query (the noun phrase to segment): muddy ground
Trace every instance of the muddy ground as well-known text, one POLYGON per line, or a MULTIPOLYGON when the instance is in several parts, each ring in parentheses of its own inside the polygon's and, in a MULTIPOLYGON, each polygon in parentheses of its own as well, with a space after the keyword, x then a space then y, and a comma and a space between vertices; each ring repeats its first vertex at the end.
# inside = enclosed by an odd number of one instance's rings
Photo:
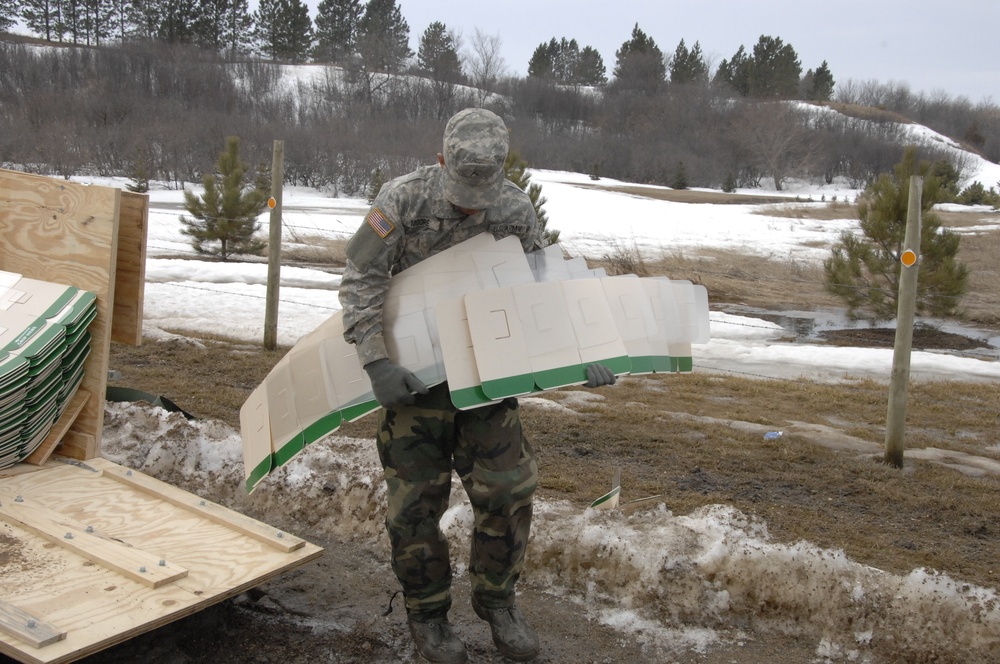
MULTIPOLYGON (((321 558, 202 611, 81 660, 90 664, 282 663, 415 662, 400 597, 392 598, 397 589, 383 542, 366 536, 337 538, 308 532, 289 517, 268 523, 311 540, 326 550, 321 558)), ((641 631, 621 631, 602 623, 588 608, 532 579, 530 565, 519 588, 519 603, 540 634, 543 652, 536 661, 559 664, 637 662, 721 664, 746 663, 798 664, 827 661, 819 638, 802 629, 794 637, 756 625, 753 632, 714 625, 712 637, 700 642, 681 632, 693 628, 680 626, 675 645, 641 631)), ((451 619, 469 650, 470 662, 506 662, 495 650, 486 625, 470 610, 468 582, 460 576, 456 581, 451 619)), ((708 495, 711 500, 728 485, 721 470, 698 466, 676 484, 679 491, 708 495)), ((892 344, 892 330, 865 329, 825 333, 827 343, 869 345, 892 344)), ((968 349, 981 342, 929 329, 915 334, 914 347, 968 349)), ((151 342, 132 354, 113 354, 118 366, 166 361, 176 368, 181 356, 165 357, 166 347, 151 342)), ((578 455, 591 448, 583 439, 560 451, 549 445, 550 454, 578 455)), ((565 491, 550 470, 541 490, 553 495, 565 491)), ((915 661, 870 653, 849 661, 882 662, 915 661)), ((761 478, 753 492, 772 488, 774 482, 761 478)), ((788 500, 793 505, 797 498, 786 490, 787 496, 768 496, 767 500, 788 500)), ((240 378, 252 387, 261 377, 240 378)), ((640 468, 628 466, 626 472, 638 477, 640 468)), ((219 372, 220 382, 239 383, 219 372)), ((465 551, 453 551, 453 560, 464 558, 465 551)), ((737 498, 740 481, 733 480, 737 498)))

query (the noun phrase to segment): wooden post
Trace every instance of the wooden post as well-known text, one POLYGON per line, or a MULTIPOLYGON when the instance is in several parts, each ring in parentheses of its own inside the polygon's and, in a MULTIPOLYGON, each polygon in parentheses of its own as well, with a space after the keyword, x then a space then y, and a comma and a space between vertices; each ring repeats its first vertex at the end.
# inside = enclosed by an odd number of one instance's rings
POLYGON ((283 141, 275 140, 273 149, 271 195, 269 202, 270 211, 269 234, 268 271, 266 291, 264 334, 264 346, 266 350, 274 350, 277 346, 277 328, 279 293, 281 249, 281 234, 283 171, 283 141))
POLYGON ((896 332, 887 416, 884 462, 898 468, 903 468, 905 419, 918 277, 918 258, 920 254, 922 178, 918 176, 910 176, 907 221, 903 250, 899 258, 902 263, 898 295, 896 332))

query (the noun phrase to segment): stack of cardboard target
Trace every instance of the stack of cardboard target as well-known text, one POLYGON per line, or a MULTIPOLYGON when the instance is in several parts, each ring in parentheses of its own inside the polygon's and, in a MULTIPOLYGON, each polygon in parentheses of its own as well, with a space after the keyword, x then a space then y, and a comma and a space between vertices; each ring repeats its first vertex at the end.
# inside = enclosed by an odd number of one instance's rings
MULTIPOLYGON (((383 308, 384 337, 390 359, 412 371, 428 387, 448 381, 451 400, 458 409, 474 408, 507 398, 585 383, 589 364, 602 363, 616 375, 693 371, 692 345, 710 341, 707 289, 688 281, 630 275, 608 276, 601 270, 590 270, 582 258, 565 259, 558 244, 526 255, 516 236, 497 240, 487 232, 430 257, 392 277, 383 308)), ((342 312, 338 312, 293 346, 240 408, 246 487, 251 492, 266 475, 342 424, 357 419, 379 408, 354 346, 345 342, 342 312)))
POLYGON ((86 329, 97 314, 95 294, 74 287, 25 278, 17 274, 0 271, 0 468, 8 467, 25 459, 42 443, 83 380, 85 360, 90 351, 90 334, 86 329))

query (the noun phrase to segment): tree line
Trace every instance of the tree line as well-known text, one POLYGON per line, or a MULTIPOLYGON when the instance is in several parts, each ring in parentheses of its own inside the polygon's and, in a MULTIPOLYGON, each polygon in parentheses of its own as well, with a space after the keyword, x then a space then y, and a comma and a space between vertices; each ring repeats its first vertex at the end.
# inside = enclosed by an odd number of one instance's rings
MULTIPOLYGON (((70 175, 83 171, 126 176, 140 171, 175 184, 198 181, 211 167, 227 136, 241 136, 244 153, 255 164, 268 159, 273 139, 285 140, 287 181, 355 195, 369 190, 376 172, 386 179, 432 159, 443 120, 464 106, 490 106, 507 118, 516 148, 532 168, 564 169, 638 182, 731 189, 769 184, 780 190, 789 178, 845 179, 861 188, 897 163, 906 139, 900 123, 913 118, 969 146, 993 161, 1000 159, 1000 114, 996 106, 913 93, 898 84, 835 82, 826 62, 804 73, 794 47, 766 34, 749 50, 742 45, 712 72, 697 41, 690 48, 683 39, 668 56, 637 24, 617 51, 610 78, 598 51, 564 36, 538 44, 524 79, 507 75, 499 37, 477 30, 467 42, 441 22, 433 22, 421 36, 416 55, 409 48, 409 28, 395 0, 322 0, 313 22, 299 0, 263 0, 257 13, 247 13, 245 0, 87 0, 13 0, 22 17, 43 7, 54 17, 46 44, 63 42, 64 48, 30 49, 9 39, 0 44, 0 161, 70 175), (116 10, 87 19, 67 19, 67 5, 116 10), (309 80, 291 78, 285 64, 310 59, 309 80), (241 40, 250 35, 270 35, 258 58, 241 40), (117 37, 97 47, 81 44, 100 41, 97 26, 116 25, 117 37)), ((924 145, 920 158, 948 159, 924 145)))

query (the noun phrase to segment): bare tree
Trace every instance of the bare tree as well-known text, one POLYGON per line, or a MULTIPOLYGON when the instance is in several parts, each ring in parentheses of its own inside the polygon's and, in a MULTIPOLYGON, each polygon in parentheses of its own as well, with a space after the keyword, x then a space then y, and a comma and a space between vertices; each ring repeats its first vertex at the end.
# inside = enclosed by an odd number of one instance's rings
POLYGON ((499 34, 489 35, 477 27, 470 42, 471 53, 467 54, 466 61, 472 83, 477 88, 477 101, 480 106, 484 104, 496 87, 500 79, 506 75, 507 69, 505 59, 501 56, 502 40, 499 34))
POLYGON ((779 102, 749 104, 745 117, 747 124, 745 133, 751 152, 755 155, 755 159, 771 176, 776 190, 781 191, 787 177, 809 173, 818 163, 819 146, 812 138, 808 115, 787 104, 779 102))

